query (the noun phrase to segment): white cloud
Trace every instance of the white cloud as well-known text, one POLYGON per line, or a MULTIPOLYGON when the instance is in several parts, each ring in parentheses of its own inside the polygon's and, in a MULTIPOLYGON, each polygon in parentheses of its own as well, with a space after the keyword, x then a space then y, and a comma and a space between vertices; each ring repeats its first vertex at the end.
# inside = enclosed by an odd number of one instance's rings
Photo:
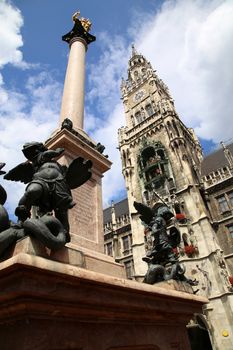
MULTIPOLYGON (((158 74, 168 86, 175 100, 176 108, 185 124, 189 127, 195 127, 198 136, 215 142, 232 137, 233 132, 231 95, 233 91, 233 72, 232 68, 233 56, 233 1, 221 0, 174 0, 172 1, 164 1, 160 10, 153 14, 138 14, 134 12, 134 21, 128 31, 138 51, 142 53, 152 64, 154 68, 158 70, 158 74)), ((92 136, 106 144, 107 152, 114 164, 112 169, 104 176, 104 191, 105 205, 112 198, 120 194, 124 186, 121 175, 121 166, 118 152, 116 151, 117 143, 116 129, 125 123, 119 95, 120 76, 126 76, 129 56, 129 49, 125 41, 121 38, 109 38, 106 34, 102 34, 101 41, 103 53, 99 60, 89 72, 92 88, 89 94, 89 103, 92 98, 97 105, 97 110, 102 112, 102 121, 99 125, 95 123, 96 130, 92 129, 92 136)))
MULTIPOLYGON (((25 83, 26 92, 10 89, 5 86, 2 74, 0 74, 0 151, 1 157, 0 161, 6 163, 5 170, 9 170, 21 162, 26 160, 21 151, 23 143, 30 141, 42 141, 46 140, 56 125, 58 119, 61 97, 62 86, 47 72, 34 73, 25 83)), ((20 11, 9 2, 5 0, 1 0, 0 5, 0 21, 3 25, 0 28, 1 45, 0 58, 0 67, 2 70, 7 63, 21 69, 38 68, 38 65, 27 63, 23 60, 23 55, 21 49, 23 45, 23 40, 20 32, 23 25, 23 18, 20 11)), ((8 194, 6 206, 12 214, 25 188, 23 184, 11 182, 1 179, 1 181, 8 194)))
POLYGON ((99 61, 94 64, 90 65, 88 72, 88 78, 91 88, 88 92, 87 101, 91 106, 93 100, 98 111, 103 113, 102 116, 106 115, 114 109, 115 104, 119 103, 119 93, 121 77, 125 74, 128 58, 128 49, 125 41, 121 36, 111 37, 105 33, 100 33, 98 37, 101 44, 101 49, 102 53, 99 59, 99 61))
POLYGON ((88 92, 87 98, 88 106, 85 118, 85 127, 95 141, 103 143, 106 148, 104 153, 108 154, 109 158, 113 163, 110 171, 104 174, 103 183, 103 200, 104 206, 109 205, 112 199, 118 199, 120 195, 125 195, 125 189, 124 180, 121 171, 121 162, 118 148, 117 131, 125 122, 124 117, 123 106, 120 100, 120 84, 122 76, 125 75, 129 54, 129 50, 124 39, 120 37, 110 37, 107 33, 102 33, 98 35, 101 45, 102 55, 100 55, 99 61, 89 67, 88 76, 89 84, 91 88, 88 92), (95 115, 87 113, 93 105, 96 112, 95 115))
MULTIPOLYGON (((24 143, 31 141, 45 141, 56 127, 58 119, 61 97, 62 85, 55 81, 48 73, 42 72, 36 76, 30 77, 26 83, 27 90, 26 95, 13 91, 4 89, 0 96, 4 93, 6 97, 2 102, 0 112, 0 151, 1 157, 0 161, 6 163, 5 169, 9 170, 25 160, 21 150, 24 143)), ((10 213, 14 212, 14 209, 23 193, 24 185, 0 179, 9 196, 6 205, 10 213)))
POLYGON ((169 88, 175 99, 176 107, 182 120, 189 126, 193 126, 199 137, 211 140, 215 142, 232 137, 233 129, 232 117, 233 113, 233 105, 229 103, 233 90, 233 72, 232 68, 233 54, 233 1, 176 0, 178 1, 166 1, 157 15, 147 24, 148 28, 147 34, 142 36, 135 33, 136 46, 151 62, 169 88), (224 125, 228 125, 227 131, 224 125))
POLYGON ((23 25, 23 18, 19 9, 13 6, 9 1, 5 0, 0 0, 0 24, 1 22, 0 31, 1 45, 0 58, 0 68, 9 63, 10 63, 23 69, 28 69, 31 65, 27 63, 23 60, 23 55, 20 49, 23 45, 23 41, 22 36, 20 33, 21 28, 23 25))
POLYGON ((119 150, 117 148, 118 144, 117 137, 117 132, 118 128, 124 124, 124 116, 122 104, 118 104, 114 109, 110 115, 110 117, 104 126, 95 131, 92 135, 95 140, 103 143, 106 148, 104 154, 107 154, 109 156, 109 160, 113 163, 110 171, 106 172, 103 179, 103 201, 104 207, 110 205, 110 201, 114 199, 118 200, 120 195, 125 196, 125 186, 123 177, 121 173, 121 162, 119 154, 119 150))
MULTIPOLYGON (((182 120, 189 126, 194 127, 200 137, 216 141, 232 137, 233 125, 231 121, 233 113, 231 99, 233 84, 233 72, 231 67, 233 59, 233 2, 225 0, 174 0, 164 2, 160 10, 153 14, 133 14, 134 24, 125 30, 131 35, 131 42, 135 42, 136 47, 152 64, 154 68, 158 70, 158 74, 168 86, 175 99, 176 107, 182 120)), ((121 77, 127 75, 127 64, 130 53, 128 42, 125 38, 110 36, 102 32, 98 37, 102 54, 94 65, 89 66, 87 78, 91 87, 86 97, 86 114, 85 127, 92 137, 106 146, 105 152, 113 163, 112 169, 105 174, 103 182, 103 196, 106 206, 112 198, 117 198, 124 190, 124 182, 121 173, 121 165, 119 153, 117 149, 117 129, 125 124, 123 108, 119 89, 121 77)), ((44 72, 30 78, 26 83, 27 95, 20 92, 6 90, 0 74, 0 102, 2 103, 0 119, 0 141, 1 161, 7 160, 7 169, 18 163, 22 156, 20 150, 24 142, 30 140, 46 139, 50 131, 56 126, 60 107, 61 85, 44 72)), ((5 52, 0 51, 0 66, 10 63, 23 68, 25 64, 20 49, 23 44, 20 32, 23 22, 20 12, 4 0, 0 5, 0 16, 8 16, 7 28, 0 29, 1 36, 8 39, 4 41, 5 52)), ((14 183, 7 184, 11 187, 11 207, 19 197, 14 183)))

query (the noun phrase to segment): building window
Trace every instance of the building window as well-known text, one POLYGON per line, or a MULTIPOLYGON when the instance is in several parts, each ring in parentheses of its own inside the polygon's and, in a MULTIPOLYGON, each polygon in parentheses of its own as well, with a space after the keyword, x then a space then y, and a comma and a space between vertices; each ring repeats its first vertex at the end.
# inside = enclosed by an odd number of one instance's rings
POLYGON ((131 247, 131 245, 130 236, 124 236, 123 238, 122 236, 123 250, 124 251, 128 251, 131 247))
POLYGON ((135 116, 131 115, 131 121, 133 128, 135 126, 135 122, 134 117, 135 116))
POLYGON ((139 112, 138 111, 135 115, 135 118, 138 124, 142 122, 144 120, 144 116, 143 113, 139 112))
POLYGON ((132 279, 133 275, 134 275, 134 271, 133 260, 129 260, 131 261, 124 262, 126 272, 126 276, 128 279, 132 279))
POLYGON ((223 213, 227 211, 229 211, 229 206, 227 201, 225 197, 226 196, 220 196, 222 197, 218 197, 217 199, 219 207, 221 213, 223 213))
POLYGON ((228 193, 228 195, 231 206, 233 206, 233 192, 229 192, 231 193, 228 193))
POLYGON ((227 226, 228 231, 233 239, 233 225, 228 225, 230 226, 227 226))
POLYGON ((105 253, 110 256, 114 256, 113 255, 112 243, 110 242, 111 243, 107 243, 105 246, 105 253))
POLYGON ((145 108, 147 112, 148 116, 154 115, 153 114, 153 110, 151 105, 150 104, 145 107, 145 108))

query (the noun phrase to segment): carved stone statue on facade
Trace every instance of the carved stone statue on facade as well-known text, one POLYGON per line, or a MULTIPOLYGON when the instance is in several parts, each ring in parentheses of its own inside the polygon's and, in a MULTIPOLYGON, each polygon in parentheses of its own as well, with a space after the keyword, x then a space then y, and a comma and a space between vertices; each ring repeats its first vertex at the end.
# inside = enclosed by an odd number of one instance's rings
MULTIPOLYGON (((49 248, 54 249, 58 249, 70 241, 69 229, 68 212, 76 203, 72 199, 71 189, 75 189, 85 183, 91 176, 92 161, 85 161, 80 157, 74 159, 68 167, 60 164, 54 159, 61 155, 64 151, 63 147, 55 150, 49 149, 42 143, 36 142, 25 143, 22 150, 27 160, 27 161, 18 165, 7 173, 3 178, 14 181, 20 181, 27 184, 24 194, 20 200, 15 210, 15 214, 18 218, 18 223, 14 224, 10 223, 6 210, 1 206, 0 227, 0 241, 2 245, 0 248, 0 255, 5 247, 25 235, 30 235, 38 239, 49 248), (37 212, 36 218, 31 218, 31 212, 32 206, 37 206, 37 212), (15 237, 10 240, 9 236, 15 237)), ((4 192, 1 190, 1 205, 4 205, 4 192)))
POLYGON ((180 232, 176 227, 171 225, 170 230, 168 227, 173 216, 174 216, 168 206, 162 203, 157 203, 151 208, 141 203, 134 202, 134 207, 140 215, 140 218, 147 232, 149 232, 151 244, 146 255, 143 259, 148 265, 148 269, 143 282, 150 284, 166 280, 173 279, 187 282, 192 285, 196 285, 197 283, 185 277, 185 267, 179 263, 178 258, 174 251, 180 243, 180 232))

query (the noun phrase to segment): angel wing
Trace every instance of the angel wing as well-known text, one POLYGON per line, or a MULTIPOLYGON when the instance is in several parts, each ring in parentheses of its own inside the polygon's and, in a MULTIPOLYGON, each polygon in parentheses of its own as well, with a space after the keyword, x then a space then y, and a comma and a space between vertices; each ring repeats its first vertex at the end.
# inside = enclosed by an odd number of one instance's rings
POLYGON ((6 202, 7 196, 7 194, 4 188, 0 185, 0 204, 2 205, 6 202))
POLYGON ((34 170, 33 166, 30 162, 26 161, 26 162, 21 163, 14 168, 9 171, 9 172, 5 174, 4 179, 14 181, 20 181, 26 184, 32 181, 33 173, 34 175, 34 170))
POLYGON ((0 163, 0 175, 5 174, 5 171, 1 170, 5 165, 5 163, 0 163))
POLYGON ((138 213, 141 214, 140 217, 141 220, 147 224, 149 224, 153 217, 153 212, 151 208, 141 203, 137 202, 134 201, 134 206, 138 213))
POLYGON ((82 157, 77 157, 79 158, 74 159, 69 166, 66 175, 66 180, 68 185, 70 189, 73 189, 78 187, 85 183, 86 181, 90 179, 92 174, 91 171, 92 165, 92 161, 90 160, 85 161, 82 157))

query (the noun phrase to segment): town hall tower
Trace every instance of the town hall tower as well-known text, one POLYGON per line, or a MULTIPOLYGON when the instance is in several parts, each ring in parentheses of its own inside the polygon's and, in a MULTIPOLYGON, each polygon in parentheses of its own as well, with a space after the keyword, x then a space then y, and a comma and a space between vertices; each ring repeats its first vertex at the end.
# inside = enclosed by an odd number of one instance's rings
MULTIPOLYGON (((225 264, 210 221, 200 171, 203 157, 200 143, 192 128, 186 127, 179 117, 175 109, 174 102, 166 85, 158 76, 144 56, 138 53, 133 45, 131 57, 128 64, 128 76, 126 80, 122 79, 121 89, 126 121, 126 125, 118 130, 119 148, 122 161, 122 170, 126 185, 132 233, 132 250, 134 265, 134 279, 141 281, 147 270, 147 264, 141 260, 145 256, 148 244, 143 225, 133 205, 134 201, 140 202, 152 206, 159 201, 165 202, 174 212, 174 224, 181 231, 181 243, 177 252, 180 257, 180 261, 185 263, 187 270, 186 275, 199 281, 199 293, 208 297, 210 301, 205 312, 211 326, 220 331, 219 326, 230 330, 232 322, 232 316, 222 312, 224 303, 228 304, 229 309, 233 307, 233 301, 228 294, 231 288, 228 278, 228 272, 225 264)), ((213 343, 220 345, 220 339, 214 339, 213 343)))

